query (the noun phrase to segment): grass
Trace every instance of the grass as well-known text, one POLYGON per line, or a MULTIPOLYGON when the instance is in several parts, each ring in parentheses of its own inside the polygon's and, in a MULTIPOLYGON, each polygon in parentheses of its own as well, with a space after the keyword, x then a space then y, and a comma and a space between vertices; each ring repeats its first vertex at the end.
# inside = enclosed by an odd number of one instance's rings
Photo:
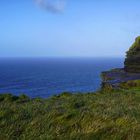
POLYGON ((131 89, 135 90, 136 89, 140 90, 140 80, 128 80, 130 81, 120 83, 120 85, 119 85, 121 88, 130 90, 131 89))
POLYGON ((110 92, 101 91, 96 93, 78 94, 63 93, 63 94, 46 99, 39 99, 41 98, 31 99, 24 95, 19 96, 19 97, 7 94, 0 95, 0 140, 139 140, 140 138, 140 90, 115 90, 110 92))

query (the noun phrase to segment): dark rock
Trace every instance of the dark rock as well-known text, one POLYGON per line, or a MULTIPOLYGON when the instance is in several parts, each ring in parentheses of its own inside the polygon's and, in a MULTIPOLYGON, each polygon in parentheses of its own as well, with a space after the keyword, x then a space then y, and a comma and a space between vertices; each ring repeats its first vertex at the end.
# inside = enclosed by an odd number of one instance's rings
POLYGON ((125 66, 124 67, 125 71, 135 73, 140 73, 140 37, 137 37, 134 43, 131 47, 127 53, 126 58, 124 64, 125 66))
POLYGON ((139 87, 140 89, 140 37, 137 37, 134 44, 132 46, 127 53, 126 58, 124 64, 124 68, 109 70, 111 71, 102 72, 101 76, 102 78, 102 89, 113 89, 135 87, 139 87))
MULTIPOLYGON (((102 76, 101 74, 102 80, 102 88, 105 89, 115 89, 122 88, 122 84, 123 85, 129 81, 129 84, 131 80, 131 85, 135 82, 136 83, 136 79, 137 80, 140 80, 140 73, 131 73, 127 72, 123 69, 121 69, 117 68, 119 69, 114 69, 110 71, 102 72, 102 76)), ((133 88, 134 87, 138 85, 136 84, 133 84, 133 88)), ((138 81, 137 82, 138 83, 138 81)))

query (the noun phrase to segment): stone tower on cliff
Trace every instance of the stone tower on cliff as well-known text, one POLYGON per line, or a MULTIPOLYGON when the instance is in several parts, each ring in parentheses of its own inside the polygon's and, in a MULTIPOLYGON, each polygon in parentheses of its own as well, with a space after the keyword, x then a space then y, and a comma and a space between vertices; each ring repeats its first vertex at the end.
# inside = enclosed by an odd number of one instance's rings
POLYGON ((134 43, 131 47, 127 53, 126 58, 124 64, 124 70, 127 72, 136 73, 140 73, 140 36, 136 38, 134 43))

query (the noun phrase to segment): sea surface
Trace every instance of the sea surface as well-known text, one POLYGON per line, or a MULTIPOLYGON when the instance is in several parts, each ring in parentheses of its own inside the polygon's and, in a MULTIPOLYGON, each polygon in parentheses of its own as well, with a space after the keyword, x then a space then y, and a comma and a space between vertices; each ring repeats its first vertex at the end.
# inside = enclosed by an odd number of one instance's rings
POLYGON ((120 67, 120 68, 123 67, 123 58, 0 58, 0 94, 7 93, 11 93, 16 95, 25 94, 33 98, 36 97, 40 97, 45 98, 49 97, 53 95, 59 94, 63 92, 81 93, 92 92, 98 90, 100 87, 101 81, 100 77, 100 73, 107 70, 120 67))

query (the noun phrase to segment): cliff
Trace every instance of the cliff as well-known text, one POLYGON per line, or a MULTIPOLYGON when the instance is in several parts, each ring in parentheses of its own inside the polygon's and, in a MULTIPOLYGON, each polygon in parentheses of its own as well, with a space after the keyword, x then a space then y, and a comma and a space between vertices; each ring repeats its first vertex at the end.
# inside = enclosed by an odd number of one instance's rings
POLYGON ((134 43, 127 52, 126 54, 126 58, 124 64, 124 68, 119 68, 104 72, 102 72, 102 88, 105 89, 114 89, 123 88, 127 89, 132 88, 139 88, 140 86, 140 37, 137 37, 134 43))
POLYGON ((24 95, 19 96, 19 97, 12 95, 5 94, 0 96, 0 140, 140 140, 140 121, 139 117, 140 111, 140 90, 134 91, 115 90, 108 92, 102 91, 94 93, 76 94, 65 93, 46 99, 42 99, 38 98, 32 99, 24 95))
MULTIPOLYGON (((25 139, 30 140, 36 140, 40 139, 49 140, 110 140, 140 140, 140 118, 139 120, 140 112, 140 75, 139 68, 136 64, 134 68, 133 60, 134 58, 138 58, 138 55, 130 55, 132 50, 137 46, 133 47, 127 52, 127 56, 125 62, 125 67, 121 69, 114 69, 110 71, 104 72, 102 74, 103 83, 102 84, 103 89, 115 89, 110 91, 101 90, 97 92, 93 93, 78 94, 64 93, 45 99, 37 98, 31 99, 25 95, 16 96, 9 94, 0 94, 0 140, 13 140, 17 139, 21 140, 25 139), (122 90, 127 87, 129 90, 122 90), (130 87, 132 87, 135 89, 130 90, 130 87), (135 90, 137 86, 138 90, 135 90)), ((137 54, 138 48, 136 50, 135 54, 137 54)), ((138 63, 140 59, 137 59, 137 65, 138 63)))
POLYGON ((124 66, 125 71, 135 73, 140 73, 140 36, 138 37, 137 37, 133 45, 132 45, 127 53, 127 56, 124 63, 125 67, 124 66))

